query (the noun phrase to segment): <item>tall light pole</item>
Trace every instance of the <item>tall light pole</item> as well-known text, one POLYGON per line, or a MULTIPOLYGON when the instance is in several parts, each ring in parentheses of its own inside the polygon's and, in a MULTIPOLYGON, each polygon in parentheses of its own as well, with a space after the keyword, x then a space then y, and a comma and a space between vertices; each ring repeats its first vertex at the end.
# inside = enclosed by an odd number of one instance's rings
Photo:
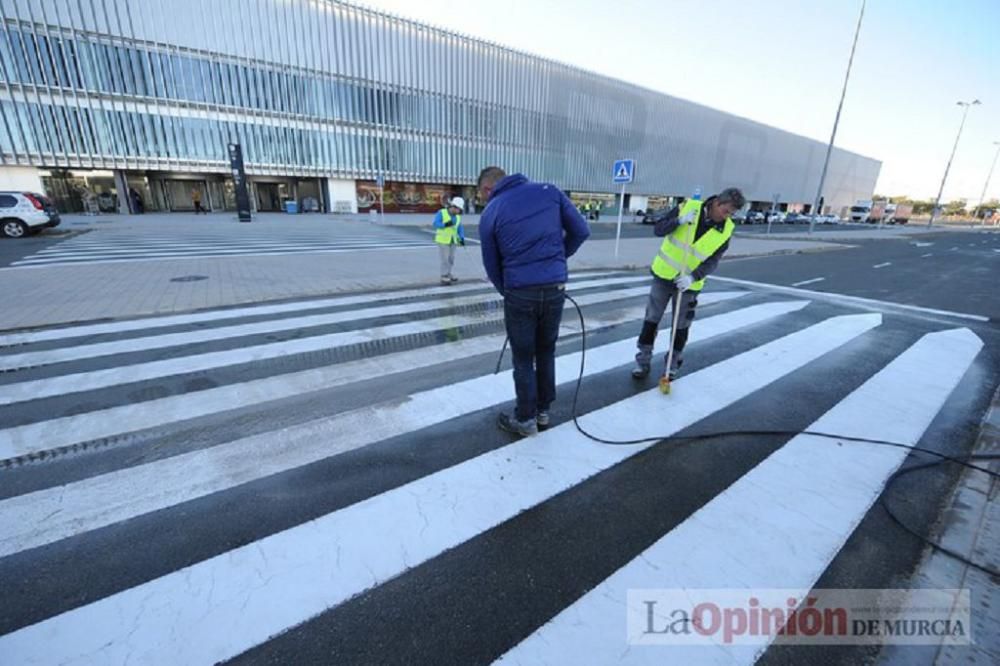
POLYGON ((865 0, 862 0, 861 7, 845 77, 840 100, 836 114, 831 136, 820 177, 815 201, 810 218, 809 234, 813 233, 816 216, 823 213, 819 209, 822 191, 832 151, 847 88, 849 77, 864 13, 865 5, 865 0))
POLYGON ((969 110, 972 106, 981 104, 980 100, 976 99, 970 102, 958 101, 957 105, 964 107, 962 119, 951 155, 948 161, 937 197, 933 209, 932 207, 931 215, 928 226, 932 226, 935 218, 946 181, 966 119, 969 110))
MULTIPOLYGON (((1000 157, 1000 141, 995 141, 992 143, 998 147, 990 169, 978 204, 974 212, 973 219, 977 216, 979 211, 983 204, 988 186, 993 174, 993 172, 997 162, 997 158, 1000 157)), ((985 226, 985 215, 984 217, 982 226, 985 226)))

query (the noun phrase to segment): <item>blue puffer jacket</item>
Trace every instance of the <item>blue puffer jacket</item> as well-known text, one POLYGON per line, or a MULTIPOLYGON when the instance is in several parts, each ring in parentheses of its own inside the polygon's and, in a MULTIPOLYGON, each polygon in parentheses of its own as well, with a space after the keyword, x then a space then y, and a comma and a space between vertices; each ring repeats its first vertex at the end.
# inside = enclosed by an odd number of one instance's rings
POLYGON ((479 233, 485 269, 494 286, 502 293, 505 289, 567 282, 568 275, 566 259, 574 253, 590 235, 589 227, 583 217, 561 190, 550 184, 532 182, 519 173, 504 178, 498 182, 482 215, 479 224, 479 233))

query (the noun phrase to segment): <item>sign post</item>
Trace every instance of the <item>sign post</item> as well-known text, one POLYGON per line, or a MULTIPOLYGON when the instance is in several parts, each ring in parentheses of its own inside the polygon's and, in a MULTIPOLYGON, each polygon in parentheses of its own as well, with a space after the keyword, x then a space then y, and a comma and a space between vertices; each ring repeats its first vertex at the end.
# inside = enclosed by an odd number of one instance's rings
POLYGON ((384 177, 381 172, 377 177, 377 184, 379 189, 380 203, 380 222, 384 224, 385 223, 384 216, 384 177))
POLYGON ((771 227, 775 212, 776 212, 778 204, 780 198, 780 194, 774 193, 772 201, 772 206, 768 217, 767 230, 768 236, 771 232, 771 227))
POLYGON ((635 159, 624 159, 614 162, 612 174, 613 174, 613 183, 622 185, 620 196, 616 235, 615 254, 616 260, 619 253, 619 246, 624 206, 624 200, 626 184, 633 182, 635 174, 635 159))
POLYGON ((228 148, 232 175, 235 187, 236 201, 238 213, 238 220, 241 222, 251 222, 251 209, 245 174, 243 157, 240 144, 236 143, 229 143, 228 148))

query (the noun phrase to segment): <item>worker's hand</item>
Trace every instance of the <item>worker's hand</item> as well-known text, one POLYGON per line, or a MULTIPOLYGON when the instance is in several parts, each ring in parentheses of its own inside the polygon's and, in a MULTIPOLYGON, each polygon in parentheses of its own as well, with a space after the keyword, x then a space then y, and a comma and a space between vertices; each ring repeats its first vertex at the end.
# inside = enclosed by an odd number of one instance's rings
POLYGON ((694 211, 690 211, 683 216, 679 218, 679 225, 689 224, 693 222, 695 218, 695 214, 694 211))
POLYGON ((454 226, 455 225, 454 221, 447 221, 449 222, 444 222, 443 225, 445 228, 454 226))
POLYGON ((466 243, 465 239, 459 239, 459 244, 464 247, 466 244, 466 243))
POLYGON ((694 279, 689 275, 683 275, 674 280, 674 283, 678 290, 682 292, 688 290, 692 286, 694 279))

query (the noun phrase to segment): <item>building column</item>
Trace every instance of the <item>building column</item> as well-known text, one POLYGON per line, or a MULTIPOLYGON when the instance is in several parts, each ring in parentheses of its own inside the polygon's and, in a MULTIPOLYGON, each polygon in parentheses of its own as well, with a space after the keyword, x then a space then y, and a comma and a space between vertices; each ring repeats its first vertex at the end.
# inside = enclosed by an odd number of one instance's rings
POLYGON ((125 171, 116 169, 113 173, 118 202, 118 210, 120 214, 132 214, 131 205, 128 194, 128 186, 125 171))

